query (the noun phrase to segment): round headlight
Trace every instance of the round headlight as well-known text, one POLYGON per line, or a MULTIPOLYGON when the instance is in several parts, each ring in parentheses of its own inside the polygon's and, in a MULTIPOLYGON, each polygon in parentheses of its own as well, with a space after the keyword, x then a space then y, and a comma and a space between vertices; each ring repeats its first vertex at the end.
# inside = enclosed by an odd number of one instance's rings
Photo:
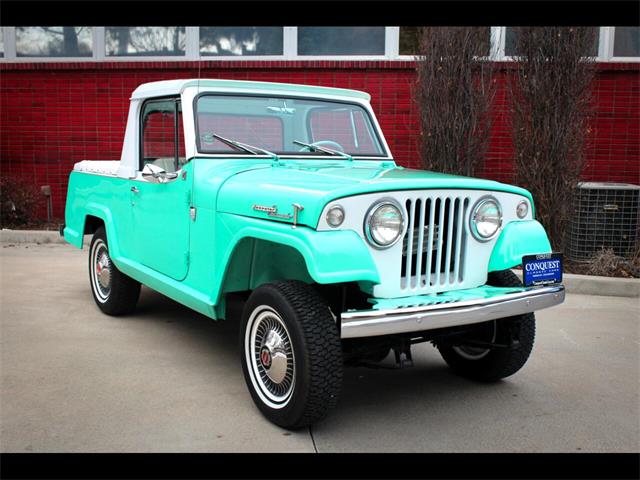
POLYGON ((373 246, 379 248, 387 248, 393 245, 399 239, 403 229, 404 219, 401 211, 399 207, 393 203, 389 202, 381 202, 370 209, 365 222, 365 229, 366 237, 373 246))
POLYGON ((524 200, 520 202, 519 203, 516 208, 516 211, 518 218, 523 219, 528 213, 529 208, 528 205, 527 201, 524 200))
POLYGON ((336 205, 330 208, 327 213, 326 218, 327 223, 332 227, 336 228, 342 224, 344 220, 345 216, 345 212, 341 206, 336 205))
POLYGON ((494 198, 484 198, 477 203, 472 212, 471 219, 471 231, 478 240, 485 241, 492 237, 498 230, 502 223, 502 213, 499 203, 494 198))

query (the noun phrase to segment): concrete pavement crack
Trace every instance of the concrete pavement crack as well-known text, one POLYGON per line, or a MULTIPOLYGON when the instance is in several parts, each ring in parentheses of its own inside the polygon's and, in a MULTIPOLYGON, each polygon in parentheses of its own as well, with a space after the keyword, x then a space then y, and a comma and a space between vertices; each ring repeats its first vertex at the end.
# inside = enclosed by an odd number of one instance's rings
POLYGON ((316 445, 315 440, 313 435, 311 426, 309 426, 309 432, 312 442, 315 454, 316 453, 318 453, 318 450, 316 445))

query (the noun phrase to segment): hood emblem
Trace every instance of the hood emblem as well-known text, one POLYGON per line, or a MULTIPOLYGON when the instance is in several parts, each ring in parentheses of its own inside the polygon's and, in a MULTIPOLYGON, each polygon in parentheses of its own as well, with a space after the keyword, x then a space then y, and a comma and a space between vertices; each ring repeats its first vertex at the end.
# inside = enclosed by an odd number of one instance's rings
POLYGON ((303 206, 297 203, 292 204, 294 210, 293 214, 286 214, 278 213, 276 205, 271 206, 267 206, 254 204, 252 207, 253 210, 262 212, 267 213, 268 216, 283 219, 289 219, 293 218, 293 223, 292 228, 296 228, 298 220, 298 215, 300 211, 304 210, 303 206))

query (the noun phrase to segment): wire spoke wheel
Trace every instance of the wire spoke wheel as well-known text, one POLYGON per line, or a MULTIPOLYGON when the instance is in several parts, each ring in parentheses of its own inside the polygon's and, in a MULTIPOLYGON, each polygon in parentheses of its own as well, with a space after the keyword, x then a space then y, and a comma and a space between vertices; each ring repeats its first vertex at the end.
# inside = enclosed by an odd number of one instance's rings
POLYGON ((282 408, 288 403, 295 383, 295 358, 288 330, 279 314, 271 307, 264 305, 260 305, 250 314, 245 343, 247 364, 253 374, 252 379, 258 388, 258 392, 264 401, 273 408, 282 408))
POLYGON ((111 282, 113 265, 109 256, 107 245, 101 240, 97 240, 94 245, 91 255, 91 278, 96 296, 99 301, 103 302, 107 301, 111 292, 111 282))
POLYGON ((312 285, 296 280, 284 280, 258 286, 247 299, 243 311, 239 339, 243 374, 252 399, 263 415, 278 426, 290 429, 298 429, 312 424, 322 419, 337 403, 341 387, 343 363, 341 344, 335 321, 328 306, 312 285))
POLYGON ((139 297, 141 284, 135 280, 119 271, 112 259, 109 252, 109 246, 104 227, 99 227, 95 232, 89 250, 89 281, 93 297, 97 305, 102 312, 109 315, 120 315, 133 312, 139 297))

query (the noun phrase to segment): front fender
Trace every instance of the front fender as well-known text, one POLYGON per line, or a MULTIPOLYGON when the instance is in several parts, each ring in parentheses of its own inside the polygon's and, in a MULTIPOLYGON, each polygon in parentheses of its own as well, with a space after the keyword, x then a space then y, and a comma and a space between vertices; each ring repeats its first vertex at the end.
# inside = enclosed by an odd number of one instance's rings
POLYGON ((289 224, 229 214, 219 213, 219 219, 230 235, 224 254, 224 261, 228 262, 237 244, 244 238, 255 238, 289 246, 296 249, 303 257, 310 277, 317 283, 326 284, 356 281, 368 281, 379 284, 379 274, 369 250, 361 238, 352 230, 319 232, 304 226, 293 228, 289 224))
POLYGON ((533 254, 548 253, 552 252, 551 246, 543 226, 537 220, 530 220, 526 221, 514 221, 507 224, 500 235, 495 245, 490 258, 488 272, 504 270, 521 264, 523 256, 533 254))

